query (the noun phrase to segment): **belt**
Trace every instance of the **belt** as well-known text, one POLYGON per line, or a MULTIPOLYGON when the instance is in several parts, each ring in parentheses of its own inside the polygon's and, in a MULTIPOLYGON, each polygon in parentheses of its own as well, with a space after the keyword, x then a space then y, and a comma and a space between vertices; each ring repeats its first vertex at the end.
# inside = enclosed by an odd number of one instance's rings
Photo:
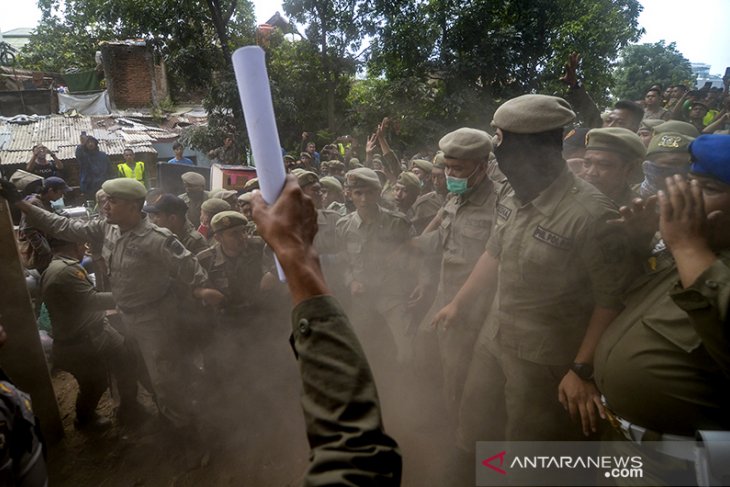
POLYGON ((608 406, 603 396, 602 398, 606 416, 611 426, 619 432, 628 440, 638 445, 650 448, 660 453, 685 461, 694 462, 696 458, 697 443, 694 437, 683 436, 661 433, 638 425, 630 422, 614 413, 608 406))

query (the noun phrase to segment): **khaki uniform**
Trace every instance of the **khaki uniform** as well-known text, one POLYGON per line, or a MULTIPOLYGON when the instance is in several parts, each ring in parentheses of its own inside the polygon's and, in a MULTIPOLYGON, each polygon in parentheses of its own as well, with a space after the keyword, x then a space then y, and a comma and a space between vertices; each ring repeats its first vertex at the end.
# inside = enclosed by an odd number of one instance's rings
POLYGON ((596 351, 594 363, 596 382, 612 411, 630 422, 660 433, 694 437, 695 430, 730 430, 730 344, 727 334, 722 332, 727 323, 727 315, 730 304, 730 251, 723 251, 716 262, 700 276, 692 286, 686 289, 681 287, 675 262, 661 241, 646 266, 646 272, 629 287, 624 310, 604 333, 596 351))
POLYGON ((436 215, 446 202, 446 195, 441 195, 434 190, 419 197, 414 203, 411 209, 413 212, 412 222, 416 230, 416 232, 420 234, 436 215))
MULTIPOLYGON (((40 273, 49 265, 53 257, 49 244, 43 232, 38 230, 28 223, 26 216, 22 214, 19 224, 19 240, 21 251, 24 255, 26 265, 32 264, 32 268, 38 269, 40 273)), ((44 202, 38 195, 34 194, 26 198, 29 203, 48 212, 54 212, 50 202, 44 202)))
POLYGON ((209 198, 209 191, 204 191, 195 198, 191 198, 188 193, 184 193, 178 196, 188 205, 188 209, 186 216, 189 222, 197 229, 200 225, 201 204, 209 198))
MULTIPOLYGON (((443 208, 441 225, 438 229, 415 239, 428 255, 440 255, 440 273, 431 280, 438 281, 438 287, 434 303, 422 323, 421 330, 426 333, 431 329, 430 324, 434 315, 452 300, 463 285, 483 253, 493 225, 497 194, 494 183, 485 177, 481 182, 464 194, 452 197, 443 208)), ((470 362, 475 340, 483 321, 489 303, 477 303, 469 312, 465 319, 452 329, 439 332, 438 339, 445 396, 448 404, 453 408, 457 408, 470 362)))
POLYGON ((30 223, 52 235, 66 240, 81 242, 103 240, 102 255, 108 269, 112 295, 122 316, 128 334, 138 345, 152 383, 160 411, 176 426, 185 426, 192 418, 184 387, 187 359, 182 356, 176 342, 177 300, 173 284, 177 282, 186 285, 189 290, 205 285, 207 275, 192 254, 184 248, 169 230, 157 227, 144 218, 136 227, 122 234, 119 227, 103 220, 81 221, 68 219, 31 207, 26 214, 30 223))
POLYGON ((194 256, 209 248, 208 242, 203 235, 194 228, 190 222, 186 222, 183 235, 176 235, 186 249, 190 251, 194 256))
POLYGON ((384 321, 377 319, 377 314, 381 314, 396 344, 399 361, 405 360, 411 354, 410 338, 406 334, 409 318, 405 303, 413 289, 413 282, 409 282, 408 276, 413 272, 409 269, 408 259, 401 250, 401 246, 410 240, 415 233, 413 227, 402 214, 381 208, 375 222, 364 223, 357 211, 347 215, 337 222, 337 237, 344 252, 345 268, 345 285, 348 289, 353 281, 361 283, 364 288, 364 293, 352 297, 354 321, 361 323, 367 320, 365 327, 369 333, 379 334, 383 331, 373 328, 384 321))
POLYGON ((132 403, 136 402, 136 390, 134 377, 130 372, 132 360, 125 348, 124 337, 107 322, 104 310, 114 308, 115 304, 110 293, 97 292, 87 273, 77 260, 56 255, 42 276, 41 285, 42 295, 50 316, 54 341, 53 360, 55 366, 72 374, 80 385, 76 403, 76 416, 82 421, 92 416, 101 397, 108 386, 107 371, 111 371, 117 379, 122 402, 132 403))
POLYGON ((399 486, 401 481, 402 462, 397 443, 384 431, 376 387, 365 355, 341 307, 332 296, 319 296, 300 302, 291 314, 292 332, 291 342, 299 365, 302 384, 302 404, 309 443, 312 449, 311 460, 303 485, 348 485, 353 486, 368 485, 399 486))
POLYGON ((337 223, 341 216, 339 213, 331 210, 317 210, 317 220, 318 230, 314 240, 313 244, 319 255, 323 273, 333 292, 339 296, 344 289, 342 265, 339 258, 339 247, 337 235, 337 223))
POLYGON ((617 208, 619 208, 623 206, 627 206, 631 205, 633 200, 641 197, 639 193, 634 191, 627 185, 622 192, 617 198, 613 199, 613 201, 617 208))
POLYGON ((573 423, 558 401, 558 386, 574 359, 595 306, 617 308, 621 306, 621 296, 635 266, 629 258, 625 234, 604 222, 619 217, 611 202, 588 183, 575 178, 567 168, 531 203, 521 204, 510 185, 505 185, 498 196, 494 230, 486 246, 488 252, 499 260, 497 293, 488 318, 478 337, 461 401, 459 432, 462 447, 472 449, 476 440, 558 440, 580 437, 579 427, 573 423))

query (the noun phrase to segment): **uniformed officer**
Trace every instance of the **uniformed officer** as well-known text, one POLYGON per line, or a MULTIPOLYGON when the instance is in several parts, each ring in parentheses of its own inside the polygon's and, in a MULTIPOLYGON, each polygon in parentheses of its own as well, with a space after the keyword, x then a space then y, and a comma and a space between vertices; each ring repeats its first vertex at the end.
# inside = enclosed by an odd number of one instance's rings
POLYGON ((206 181, 204 176, 195 172, 190 171, 182 174, 181 179, 185 187, 185 193, 178 196, 188 205, 187 217, 191 224, 197 229, 200 224, 200 209, 203 202, 209 198, 209 193, 205 191, 206 181))
POLYGON ((483 254, 467 281, 454 298, 434 319, 437 324, 458 327, 461 321, 456 318, 479 300, 494 301, 487 321, 480 331, 462 395, 459 422, 460 446, 470 452, 478 440, 559 440, 579 437, 580 429, 570 422, 569 414, 582 420, 583 432, 587 434, 595 427, 600 399, 591 378, 593 355, 599 336, 621 309, 620 298, 633 267, 627 257, 625 235, 605 222, 618 215, 612 203, 592 186, 573 176, 562 158, 562 128, 576 117, 564 99, 542 95, 525 95, 507 101, 495 112, 493 121, 499 140, 495 153, 500 168, 508 181, 498 195, 494 229, 483 254))
POLYGON ((398 175, 394 189, 394 197, 397 211, 405 215, 412 222, 415 214, 412 208, 417 198, 419 197, 421 188, 421 181, 414 173, 404 171, 398 175))
MULTIPOLYGON (((688 146, 695 138, 680 132, 661 132, 655 134, 652 138, 647 149, 646 158, 642 165, 644 180, 640 183, 638 190, 642 198, 646 199, 656 194, 659 190, 664 189, 665 178, 677 174, 686 175, 689 169, 689 157, 688 146)), ((664 125, 670 122, 665 122, 664 125)))
POLYGON ((367 168, 359 168, 346 173, 346 189, 357 210, 341 218, 337 223, 337 235, 346 258, 345 283, 351 294, 354 322, 361 328, 365 341, 383 343, 383 338, 390 334, 395 342, 397 352, 396 361, 402 363, 410 359, 412 338, 406 335, 410 318, 405 304, 415 284, 407 279, 414 273, 408 267, 408 260, 405 256, 403 246, 415 233, 405 216, 380 207, 381 182, 374 171, 367 168), (382 324, 387 325, 387 329, 382 329, 382 324))
POLYGON ((200 223, 198 230, 208 241, 212 240, 212 234, 210 231, 210 222, 215 215, 223 211, 229 211, 232 209, 229 203, 221 199, 212 197, 203 202, 200 209, 200 223))
POLYGON ((726 135, 702 135, 690 144, 692 163, 688 183, 681 175, 667 179, 666 188, 659 195, 661 240, 645 267, 645 271, 628 289, 624 310, 602 336, 595 355, 596 384, 605 397, 608 417, 616 430, 612 438, 629 438, 634 444, 623 453, 633 455, 644 441, 658 441, 653 448, 661 453, 645 470, 645 476, 655 476, 653 485, 684 483, 694 484, 695 435, 698 430, 730 430, 730 341, 726 332, 730 285, 730 137, 726 135), (677 448, 664 448, 670 442, 677 448))
POLYGON ((148 216, 151 222, 162 228, 167 228, 178 238, 185 248, 195 255, 208 248, 208 243, 201 233, 197 231, 187 219, 186 215, 188 208, 184 201, 179 197, 169 194, 164 194, 156 200, 154 204, 144 206, 143 210, 148 216))
POLYGON ((628 205, 639 195, 631 190, 629 186, 629 180, 633 172, 637 170, 646 153, 643 143, 637 134, 625 128, 614 127, 591 129, 586 136, 586 148, 580 177, 594 186, 615 203, 617 207, 628 205))
POLYGON ((96 412, 97 404, 108 385, 108 372, 112 373, 117 380, 120 397, 120 404, 117 414, 121 421, 129 421, 140 417, 144 412, 136 400, 136 380, 131 372, 134 368, 133 359, 125 345, 123 336, 107 322, 104 310, 116 308, 111 293, 97 292, 87 273, 80 263, 85 253, 85 244, 51 238, 50 242, 54 255, 53 260, 43 274, 41 282, 42 295, 50 316, 54 341, 53 348, 53 365, 72 374, 80 386, 76 402, 75 427, 97 429, 111 425, 109 420, 96 412))
POLYGON ((431 223, 445 203, 448 192, 446 185, 446 181, 444 172, 445 164, 442 150, 435 154, 430 175, 431 186, 433 190, 420 196, 413 205, 413 223, 417 232, 422 233, 425 229, 431 223))
MULTIPOLYGON (((491 137, 486 132, 471 128, 461 128, 444 136, 439 142, 440 156, 446 175, 446 183, 454 195, 446 204, 441 213, 441 223, 437 229, 416 239, 417 244, 427 256, 435 256, 437 261, 432 278, 425 280, 439 285, 426 320, 428 324, 436 312, 451 301, 466 280, 482 254, 492 228, 497 194, 494 183, 487 177, 487 164, 492 148, 491 137)), ((448 406, 455 417, 472 354, 474 342, 483 322, 488 303, 478 301, 465 315, 459 326, 448 330, 439 329, 438 340, 444 394, 448 406)), ((429 332, 431 327, 424 327, 423 333, 429 332)))
MULTIPOLYGON (((162 416, 181 434, 193 434, 191 400, 184 386, 187 363, 176 343, 175 330, 177 299, 173 290, 174 282, 188 287, 190 298, 194 297, 212 305, 219 303, 224 298, 219 291, 205 287, 207 275, 196 259, 174 236, 169 230, 160 228, 148 221, 142 212, 146 191, 142 184, 132 179, 123 178, 106 181, 102 187, 108 196, 103 209, 106 219, 87 221, 71 220, 42 210, 22 201, 15 203, 31 223, 51 235, 66 240, 80 242, 104 240, 102 255, 107 263, 113 298, 122 316, 129 338, 133 339, 139 348, 150 378, 158 408, 162 416)), ((3 183, 5 197, 13 201, 17 199, 8 185, 3 183)))
POLYGON ((433 189, 432 184, 432 175, 433 163, 423 159, 412 159, 410 167, 410 171, 418 177, 421 182, 421 195, 428 193, 433 189))
POLYGON ((320 179, 320 183, 322 188, 322 206, 329 210, 335 211, 343 217, 347 212, 344 195, 344 189, 341 182, 336 178, 332 176, 327 176, 320 179))

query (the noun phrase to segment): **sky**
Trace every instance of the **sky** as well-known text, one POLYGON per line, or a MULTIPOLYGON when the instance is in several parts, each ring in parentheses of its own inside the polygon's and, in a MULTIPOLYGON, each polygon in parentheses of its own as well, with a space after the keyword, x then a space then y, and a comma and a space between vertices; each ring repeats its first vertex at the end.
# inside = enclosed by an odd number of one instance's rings
MULTIPOLYGON (((711 64, 711 74, 722 75, 730 62, 730 30, 727 25, 730 20, 730 0, 695 0, 691 2, 684 0, 641 0, 644 9, 639 18, 639 24, 647 30, 639 42, 656 42, 663 39, 668 43, 674 41, 682 54, 692 62, 711 64)), ((34 27, 41 16, 34 0, 0 0, 0 32, 22 27, 34 27)), ((255 10, 258 22, 263 22, 269 18, 278 10, 283 14, 280 0, 254 0, 255 10)))

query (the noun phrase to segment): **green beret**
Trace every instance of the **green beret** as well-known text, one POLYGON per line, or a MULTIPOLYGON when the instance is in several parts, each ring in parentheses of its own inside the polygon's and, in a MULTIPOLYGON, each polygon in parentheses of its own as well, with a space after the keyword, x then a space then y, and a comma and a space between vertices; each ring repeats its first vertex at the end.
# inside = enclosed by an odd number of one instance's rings
POLYGON ((300 187, 303 188, 309 185, 319 182, 319 177, 316 173, 309 171, 304 171, 302 170, 296 174, 297 180, 300 187))
POLYGON ((654 134, 665 133, 670 133, 668 132, 684 134, 689 137, 695 138, 700 136, 700 133, 694 125, 686 122, 675 120, 671 120, 669 121, 664 121, 654 128, 654 134))
POLYGON ((301 152, 300 155, 300 160, 303 157, 308 157, 306 158, 312 159, 312 155, 310 153, 306 152, 301 152))
POLYGON ((292 161, 292 162, 296 160, 297 159, 293 156, 289 154, 287 154, 282 158, 286 161, 292 161))
POLYGON ((689 144, 695 139, 693 138, 681 133, 671 132, 666 133, 660 133, 653 136, 647 149, 647 157, 653 154, 660 153, 671 153, 675 152, 682 153, 689 153, 689 144))
POLYGON ((247 225, 248 221, 240 212, 227 210, 216 214, 211 220, 210 226, 214 233, 241 226, 247 225))
POLYGON ((200 186, 205 186, 206 182, 205 177, 198 173, 190 171, 191 172, 186 172, 181 175, 181 180, 185 183, 189 185, 200 186))
POLYGON ((345 167, 344 163, 338 160, 330 160, 328 163, 329 169, 339 170, 343 170, 346 168, 345 167))
POLYGON ((447 134, 440 139, 439 144, 439 148, 444 152, 444 157, 456 159, 483 160, 487 160, 493 147, 489 134, 481 130, 464 127, 456 130, 447 134))
POLYGON ((128 200, 145 200, 147 193, 147 191, 144 185, 135 179, 129 178, 118 178, 114 179, 108 180, 102 184, 102 189, 111 197, 128 200))
POLYGON ((230 190, 222 189, 221 190, 217 192, 214 196, 211 196, 211 198, 215 198, 223 200, 226 200, 234 196, 237 196, 238 192, 234 190, 230 190))
POLYGON ((366 168, 358 168, 349 171, 346 175, 346 185, 350 188, 355 188, 372 187, 380 190, 382 186, 377 174, 372 169, 366 168))
POLYGON ((349 164, 350 168, 357 167, 362 167, 362 166, 359 159, 357 158, 352 158, 349 160, 349 164))
POLYGON ((665 121, 661 119, 643 119, 641 123, 640 122, 639 130, 647 130, 652 131, 659 125, 663 124, 665 121))
POLYGON ((320 179, 320 184, 329 191, 343 192, 343 186, 337 178, 331 176, 327 176, 320 179))
POLYGON ((231 208, 230 204, 222 199, 216 198, 210 198, 202 203, 201 209, 210 215, 213 215, 220 212, 230 210, 231 208))
POLYGON ((568 102, 560 97, 536 94, 530 94, 517 97, 507 101, 497 109, 493 117, 492 125, 505 131, 521 134, 528 134, 539 133, 562 128, 572 122, 576 116, 568 102))
POLYGON ((237 201, 240 203, 246 203, 250 204, 252 200, 254 195, 253 192, 246 192, 248 193, 244 193, 239 196, 238 195, 237 201))
POLYGON ((433 167, 441 169, 445 169, 445 160, 444 155, 442 151, 438 151, 435 155, 433 161, 433 167))
POLYGON ((223 191, 223 188, 215 188, 217 189, 213 189, 208 193, 209 198, 216 198, 221 191, 223 191))
POLYGON ((412 162, 412 167, 416 167, 418 168, 427 174, 431 175, 430 174, 433 168, 433 163, 430 162, 426 160, 420 159, 414 159, 412 162))
POLYGON ((258 180, 257 178, 252 178, 245 183, 244 187, 244 191, 250 191, 254 189, 259 189, 259 185, 258 180))
POLYGON ((401 184, 408 188, 415 189, 413 190, 419 191, 421 187, 421 182, 419 178, 414 173, 408 172, 401 172, 397 179, 397 184, 401 184))
POLYGON ((599 128, 588 131, 586 138, 586 150, 598 150, 619 153, 624 157, 632 161, 643 161, 646 154, 646 150, 639 136, 635 133, 625 128, 612 127, 610 128, 599 128))

